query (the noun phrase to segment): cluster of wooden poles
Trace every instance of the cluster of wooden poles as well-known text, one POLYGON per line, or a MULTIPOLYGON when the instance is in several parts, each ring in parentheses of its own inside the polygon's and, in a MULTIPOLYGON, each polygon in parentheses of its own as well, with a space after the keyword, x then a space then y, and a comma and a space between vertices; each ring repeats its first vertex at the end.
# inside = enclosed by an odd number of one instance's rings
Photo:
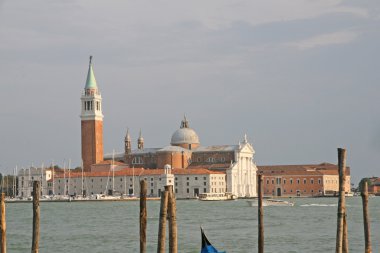
MULTIPOLYGON (((161 195, 160 213, 159 222, 157 253, 162 253, 166 252, 165 250, 166 232, 166 220, 170 221, 169 222, 169 253, 178 253, 177 232, 176 209, 176 203, 172 185, 167 185, 169 186, 165 186, 165 191, 161 195)), ((147 218, 147 208, 146 204, 147 188, 147 184, 145 180, 141 180, 140 183, 140 248, 140 253, 146 253, 146 240, 147 218)))
MULTIPOLYGON (((161 200, 158 237, 157 253, 165 253, 166 229, 166 221, 169 220, 169 253, 178 253, 177 234, 176 207, 175 197, 173 191, 173 186, 165 186, 165 190, 161 196, 161 200)), ((337 219, 336 253, 348 253, 347 219, 345 196, 346 172, 346 150, 338 147, 339 186, 339 195, 337 219)), ((33 229, 31 253, 39 253, 40 224, 40 207, 39 203, 40 191, 40 181, 33 181, 33 229)), ((140 253, 146 253, 147 207, 146 203, 147 199, 147 184, 145 180, 141 180, 140 187, 140 253)), ((263 180, 262 175, 258 175, 258 253, 264 253, 264 228, 263 195, 263 180)), ((365 253, 372 253, 370 230, 370 224, 368 206, 368 186, 366 181, 362 188, 361 196, 362 196, 365 245, 365 253)), ((5 195, 3 192, 0 196, 0 253, 6 253, 6 230, 5 207, 5 195)))
MULTIPOLYGON (((38 253, 39 251, 40 224, 40 205, 39 201, 40 193, 40 181, 34 181, 33 184, 33 225, 32 240, 31 253, 38 253)), ((1 192, 0 199, 0 217, 1 215, 0 222, 0 253, 6 253, 6 233, 5 198, 5 194, 1 192)))
MULTIPOLYGON (((339 198, 338 203, 337 222, 336 253, 349 253, 348 246, 347 223, 346 219, 347 215, 346 208, 345 196, 346 174, 346 150, 338 147, 338 157, 339 179, 339 198)), ((368 206, 368 186, 366 181, 361 192, 363 209, 364 234, 365 238, 365 253, 372 253, 370 230, 370 224, 368 206)), ((263 198, 263 192, 262 188, 263 180, 262 175, 258 175, 258 253, 264 253, 264 233, 263 206, 262 202, 263 198)))

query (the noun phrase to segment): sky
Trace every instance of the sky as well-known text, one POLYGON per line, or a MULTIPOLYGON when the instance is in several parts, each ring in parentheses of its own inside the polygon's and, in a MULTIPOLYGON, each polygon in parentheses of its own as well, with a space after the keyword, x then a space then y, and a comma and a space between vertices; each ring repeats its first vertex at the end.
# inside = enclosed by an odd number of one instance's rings
POLYGON ((93 55, 94 72, 103 98, 104 132, 104 152, 123 151, 125 132, 129 127, 135 149, 140 128, 145 140, 145 147, 163 147, 169 145, 172 133, 179 128, 184 113, 199 136, 202 145, 237 144, 246 133, 256 152, 254 159, 258 165, 337 163, 337 147, 347 148, 347 163, 351 168, 352 182, 357 184, 362 177, 380 176, 380 81, 380 2, 373 0, 234 0, 157 0, 153 1, 139 0, 58 0, 42 1, 0 0, 0 173, 11 173, 15 167, 41 166, 53 163, 61 166, 71 158, 71 167, 80 166, 80 97, 86 81, 89 55, 93 55))

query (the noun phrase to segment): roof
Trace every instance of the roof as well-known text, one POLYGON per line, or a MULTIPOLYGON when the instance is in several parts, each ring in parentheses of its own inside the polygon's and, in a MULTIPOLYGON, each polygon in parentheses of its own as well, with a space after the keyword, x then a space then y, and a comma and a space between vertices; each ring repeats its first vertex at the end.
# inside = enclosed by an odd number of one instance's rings
MULTIPOLYGON (((158 169, 130 168, 125 168, 118 171, 114 171, 114 176, 139 176, 160 175, 165 174, 164 169, 158 169)), ((172 169, 172 173, 175 175, 195 175, 226 174, 223 172, 213 171, 203 168, 199 168, 197 169, 172 169)), ((103 171, 101 172, 84 172, 83 175, 85 177, 107 177, 112 175, 110 171, 103 171)), ((62 172, 62 174, 57 174, 53 177, 58 178, 78 178, 82 177, 82 172, 70 172, 70 177, 67 171, 65 176, 62 172)))
POLYGON ((107 159, 112 159, 112 157, 117 158, 124 158, 125 152, 117 152, 113 153, 110 153, 104 154, 104 158, 107 159))
POLYGON ((92 166, 103 165, 112 165, 110 164, 117 165, 123 165, 125 166, 126 164, 121 162, 109 160, 104 160, 92 165, 92 166))
POLYGON ((157 150, 157 152, 190 152, 190 150, 177 146, 167 146, 161 149, 157 150))
MULTIPOLYGON (((338 166, 334 164, 328 163, 323 163, 319 164, 315 164, 293 165, 278 165, 262 166, 258 166, 258 173, 261 173, 265 175, 275 174, 290 175, 298 175, 302 174, 315 175, 338 175, 338 166)), ((350 167, 346 166, 346 174, 350 176, 350 167)))
POLYGON ((191 165, 186 168, 190 169, 194 169, 205 168, 209 170, 222 169, 226 169, 230 168, 231 164, 232 163, 193 163, 191 165))
POLYGON ((140 154, 144 154, 155 153, 161 148, 145 148, 143 149, 136 149, 132 150, 130 154, 135 155, 140 154))
POLYGON ((91 57, 90 56, 90 61, 87 77, 85 88, 86 89, 97 89, 97 84, 94 73, 91 61, 91 57))
POLYGON ((234 151, 239 149, 239 146, 237 145, 213 145, 215 146, 199 147, 192 151, 195 152, 225 152, 234 151))
POLYGON ((199 138, 197 134, 192 128, 185 127, 179 129, 174 132, 171 139, 171 143, 172 145, 185 144, 198 144, 200 143, 199 138))

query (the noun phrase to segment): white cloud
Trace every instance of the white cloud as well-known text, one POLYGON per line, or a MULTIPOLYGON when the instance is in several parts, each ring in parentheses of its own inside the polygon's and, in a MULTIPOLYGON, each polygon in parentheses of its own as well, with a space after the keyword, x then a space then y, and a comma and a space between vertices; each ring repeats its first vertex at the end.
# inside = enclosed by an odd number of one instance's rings
POLYGON ((359 34, 353 31, 340 31, 338 32, 330 33, 318 35, 307 39, 289 43, 287 45, 292 47, 296 47, 298 49, 303 50, 332 45, 343 44, 349 43, 356 39, 358 35, 359 34))

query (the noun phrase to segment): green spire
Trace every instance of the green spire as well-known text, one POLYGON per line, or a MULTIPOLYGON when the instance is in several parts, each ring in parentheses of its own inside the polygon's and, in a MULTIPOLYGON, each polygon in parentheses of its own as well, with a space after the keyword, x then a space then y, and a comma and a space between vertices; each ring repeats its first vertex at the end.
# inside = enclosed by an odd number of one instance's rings
POLYGON ((86 82, 85 89, 97 89, 97 85, 92 65, 92 56, 90 56, 89 66, 87 78, 86 82))

